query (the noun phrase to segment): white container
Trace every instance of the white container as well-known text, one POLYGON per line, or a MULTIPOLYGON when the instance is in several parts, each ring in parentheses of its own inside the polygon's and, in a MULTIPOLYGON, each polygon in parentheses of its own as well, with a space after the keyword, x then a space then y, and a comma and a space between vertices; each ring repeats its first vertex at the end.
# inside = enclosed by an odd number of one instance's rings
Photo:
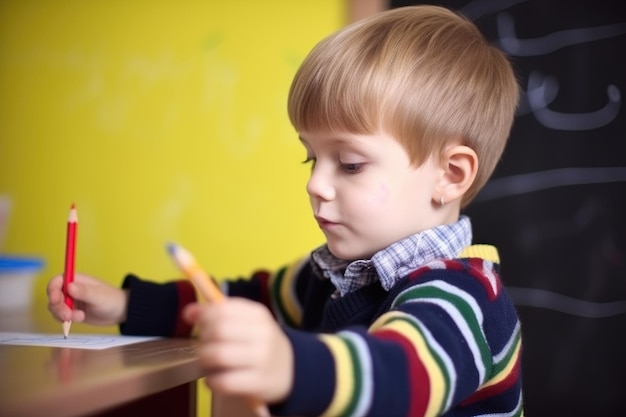
POLYGON ((0 313, 10 313, 25 312, 29 310, 32 304, 33 292, 33 284, 44 263, 42 259, 31 257, 27 257, 0 255, 0 313))

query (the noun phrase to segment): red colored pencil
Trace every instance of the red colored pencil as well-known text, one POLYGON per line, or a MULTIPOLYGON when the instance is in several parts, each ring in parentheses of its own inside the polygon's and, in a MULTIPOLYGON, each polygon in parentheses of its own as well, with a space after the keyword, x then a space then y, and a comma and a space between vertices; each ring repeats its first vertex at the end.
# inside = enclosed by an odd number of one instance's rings
MULTIPOLYGON (((67 286, 74 281, 75 269, 75 259, 76 239, 76 235, 78 220, 77 211, 74 203, 72 205, 70 211, 67 225, 66 246, 65 258, 64 279, 63 289, 64 301, 70 309, 74 309, 74 301, 67 291, 67 286)), ((65 338, 68 337, 72 322, 70 321, 63 322, 63 333, 65 338)))

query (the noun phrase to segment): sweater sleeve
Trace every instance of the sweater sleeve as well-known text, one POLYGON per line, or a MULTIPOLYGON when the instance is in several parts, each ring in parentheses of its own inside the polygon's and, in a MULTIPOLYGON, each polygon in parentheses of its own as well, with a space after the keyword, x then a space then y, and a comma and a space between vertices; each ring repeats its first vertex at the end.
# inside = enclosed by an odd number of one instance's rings
MULTIPOLYGON (((170 337, 189 337, 194 329, 184 322, 181 315, 183 308, 188 304, 197 300, 198 296, 191 282, 187 280, 177 280, 165 283, 157 283, 142 279, 130 273, 124 280, 121 287, 129 291, 129 297, 126 322, 120 324, 120 333, 127 335, 144 335, 170 337)), ((294 315, 299 319, 300 304, 296 299, 291 300, 289 289, 297 280, 303 261, 298 261, 279 269, 275 274, 261 269, 254 272, 250 278, 244 278, 221 281, 222 287, 229 296, 244 297, 265 304, 280 321, 290 320, 294 315)))
POLYGON ((189 303, 196 301, 196 295, 192 284, 186 280, 182 280, 165 283, 157 283, 144 280, 130 273, 124 280, 121 287, 129 291, 129 299, 127 309, 127 317, 125 322, 120 324, 120 332, 125 335, 159 336, 168 337, 187 337, 191 335, 192 327, 182 320, 182 309, 189 303))
POLYGON ((268 287, 271 273, 265 270, 256 270, 250 278, 227 279, 222 282, 222 287, 225 293, 229 296, 241 297, 260 302, 266 305, 269 305, 269 294, 268 287))
POLYGON ((273 405, 271 411, 277 415, 370 416, 440 416, 455 410, 461 415, 497 414, 518 416, 522 413, 519 363, 521 339, 519 322, 512 306, 499 285, 482 274, 469 273, 461 263, 450 263, 448 269, 416 271, 395 291, 390 294, 390 308, 369 326, 354 326, 329 335, 286 330, 294 350, 295 364, 294 386, 285 403, 273 405))
POLYGON ((306 290, 306 284, 311 276, 310 256, 307 255, 279 268, 274 273, 266 270, 256 270, 250 278, 224 281, 224 287, 227 295, 248 298, 262 303, 268 307, 279 323, 292 327, 299 327, 302 322, 303 312, 302 305, 306 290))

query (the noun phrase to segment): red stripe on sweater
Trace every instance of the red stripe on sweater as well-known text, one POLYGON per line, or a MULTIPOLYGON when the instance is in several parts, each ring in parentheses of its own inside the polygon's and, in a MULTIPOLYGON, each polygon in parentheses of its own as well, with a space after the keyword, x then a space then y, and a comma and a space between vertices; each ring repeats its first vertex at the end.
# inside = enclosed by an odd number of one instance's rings
POLYGON ((419 268, 415 270, 409 274, 409 279, 413 281, 420 280, 421 276, 431 271, 438 270, 447 270, 460 271, 467 268, 463 263, 456 261, 446 260, 442 262, 439 261, 430 263, 419 268))
POLYGON ((468 399, 462 402, 462 405, 465 405, 480 401, 487 398, 496 396, 504 392, 514 386, 519 380, 521 361, 521 354, 518 354, 516 361, 510 373, 500 382, 494 385, 488 386, 478 391, 468 399))
POLYGON ((260 287, 260 300, 265 306, 270 307, 270 296, 269 281, 271 274, 266 271, 258 271, 253 275, 253 279, 257 279, 259 283, 260 287))
MULTIPOLYGON (((376 337, 396 343, 401 346, 404 351, 407 362, 407 373, 409 377, 409 383, 410 401, 407 416, 424 416, 430 396, 430 380, 423 364, 415 352, 415 346, 407 338, 400 334, 391 330, 381 330, 374 332, 376 337)), ((396 375, 391 378, 397 378, 396 375)))
POLYGON ((193 327, 182 319, 182 309, 188 304, 196 301, 196 297, 195 290, 191 282, 186 280, 175 281, 177 290, 178 300, 178 304, 176 314, 176 322, 173 337, 188 337, 191 333, 193 327))
POLYGON ((498 295, 501 291, 501 280, 495 275, 495 271, 489 271, 485 270, 484 260, 477 258, 471 258, 469 262, 470 267, 468 272, 478 280, 483 286, 486 290, 490 301, 493 301, 498 295), (494 274, 494 282, 490 281, 486 274, 494 274), (495 283, 495 289, 493 286, 495 283))

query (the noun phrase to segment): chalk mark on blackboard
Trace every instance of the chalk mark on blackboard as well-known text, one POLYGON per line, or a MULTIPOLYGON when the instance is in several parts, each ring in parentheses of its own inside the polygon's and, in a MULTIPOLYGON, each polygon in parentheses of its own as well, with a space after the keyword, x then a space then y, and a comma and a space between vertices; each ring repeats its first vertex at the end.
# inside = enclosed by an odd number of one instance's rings
POLYGON ((534 56, 545 55, 566 47, 614 37, 626 33, 626 23, 620 23, 584 28, 572 29, 554 32, 545 36, 532 39, 521 39, 516 36, 514 19, 509 13, 499 13, 497 17, 497 23, 499 42, 502 49, 508 54, 514 56, 534 56))
POLYGON ((483 16, 491 14, 508 8, 520 3, 526 2, 528 0, 476 0, 469 3, 459 11, 469 19, 475 21, 479 19, 483 16))
POLYGON ((626 167, 588 167, 586 168, 564 168, 526 173, 491 179, 476 197, 475 201, 487 201, 529 193, 543 190, 553 188, 577 185, 599 184, 619 182, 626 182, 626 167))
POLYGON ((554 292, 535 288, 511 287, 507 287, 507 291, 516 306, 526 306, 543 308, 581 317, 596 318, 610 317, 626 313, 626 301, 619 301, 602 303, 598 302, 594 302, 578 299, 554 292))
POLYGON ((619 88, 613 84, 607 86, 607 93, 608 101, 603 107, 595 111, 571 113, 559 112, 547 107, 558 95, 559 87, 558 80, 552 76, 544 76, 540 71, 532 71, 528 77, 527 91, 521 101, 517 116, 532 112, 540 124, 550 129, 566 131, 580 131, 596 129, 608 125, 618 116, 621 105, 621 94, 619 88))

